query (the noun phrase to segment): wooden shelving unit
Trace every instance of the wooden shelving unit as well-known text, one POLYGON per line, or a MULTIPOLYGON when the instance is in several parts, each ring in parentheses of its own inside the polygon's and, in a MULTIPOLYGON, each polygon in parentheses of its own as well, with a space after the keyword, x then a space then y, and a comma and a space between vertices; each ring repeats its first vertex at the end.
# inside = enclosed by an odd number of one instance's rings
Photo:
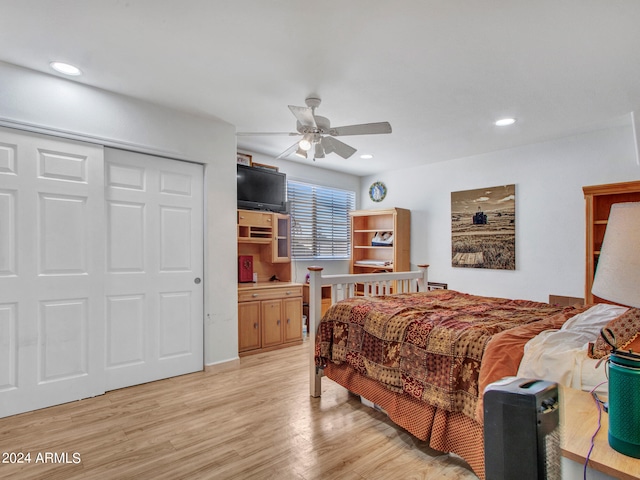
POLYGON ((268 212, 238 210, 237 234, 238 246, 238 254, 252 256, 254 272, 258 274, 258 283, 268 282, 274 276, 281 281, 291 282, 290 231, 290 219, 289 215, 268 212))
POLYGON ((640 202, 640 181, 627 182, 583 187, 586 206, 586 270, 585 293, 585 303, 589 304, 596 303, 612 303, 593 295, 591 291, 603 240, 611 207, 614 203, 635 202, 640 202))
POLYGON ((351 250, 350 273, 372 273, 378 271, 410 271, 410 211, 406 209, 396 208, 378 210, 358 210, 350 212, 351 224, 351 250), (386 246, 378 246, 372 245, 374 237, 383 232, 390 232, 393 236, 393 244, 386 246))
POLYGON ((253 270, 257 275, 257 283, 238 283, 238 320, 239 352, 240 356, 272 350, 302 343, 302 284, 291 283, 290 228, 290 216, 282 214, 256 211, 238 210, 237 235, 239 255, 252 256, 253 270))

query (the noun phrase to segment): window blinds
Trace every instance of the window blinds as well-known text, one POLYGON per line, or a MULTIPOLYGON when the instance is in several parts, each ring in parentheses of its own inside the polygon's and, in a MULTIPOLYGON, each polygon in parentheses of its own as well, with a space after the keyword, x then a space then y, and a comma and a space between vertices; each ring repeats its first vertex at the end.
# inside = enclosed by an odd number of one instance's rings
POLYGON ((291 243, 292 257, 298 259, 348 259, 350 255, 350 221, 348 212, 355 209, 355 192, 304 183, 290 180, 287 184, 287 196, 290 203, 291 225, 291 243))

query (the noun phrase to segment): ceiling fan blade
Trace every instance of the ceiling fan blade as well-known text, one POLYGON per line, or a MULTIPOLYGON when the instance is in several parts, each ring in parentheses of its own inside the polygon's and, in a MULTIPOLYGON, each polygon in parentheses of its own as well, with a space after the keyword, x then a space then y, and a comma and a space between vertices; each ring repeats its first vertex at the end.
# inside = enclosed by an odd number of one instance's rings
POLYGON ((297 136, 301 135, 300 133, 296 132, 236 132, 236 136, 297 136))
POLYGON ((358 150, 334 138, 326 136, 321 139, 322 146, 324 149, 325 153, 335 153, 344 158, 348 158, 352 155, 358 150))
POLYGON ((301 107, 289 105, 288 107, 293 114, 302 126, 311 127, 315 128, 316 124, 315 119, 313 113, 313 109, 310 107, 301 107))
POLYGON ((387 122, 380 122, 374 123, 353 125, 338 127, 334 127, 330 129, 329 134, 333 136, 359 135, 368 134, 386 134, 392 132, 391 125, 387 122))
POLYGON ((287 157, 297 150, 298 146, 298 141, 284 151, 279 155, 275 158, 278 159, 287 157))

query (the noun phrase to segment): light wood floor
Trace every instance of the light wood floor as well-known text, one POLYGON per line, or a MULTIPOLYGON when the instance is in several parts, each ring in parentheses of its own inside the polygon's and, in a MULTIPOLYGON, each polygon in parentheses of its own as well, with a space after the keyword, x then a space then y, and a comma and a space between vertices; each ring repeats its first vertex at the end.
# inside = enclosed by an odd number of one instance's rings
POLYGON ((295 479, 478 479, 461 459, 434 451, 390 422, 383 414, 362 405, 359 399, 328 379, 323 379, 323 397, 313 400, 308 393, 308 341, 301 346, 242 358, 239 367, 227 371, 201 372, 110 392, 102 396, 11 417, 0 420, 0 452, 31 452, 31 463, 19 465, 0 463, 0 478, 25 479, 276 479, 280 480, 295 479), (47 452, 58 454, 57 460, 74 461, 73 453, 80 454, 79 463, 44 463, 47 452))

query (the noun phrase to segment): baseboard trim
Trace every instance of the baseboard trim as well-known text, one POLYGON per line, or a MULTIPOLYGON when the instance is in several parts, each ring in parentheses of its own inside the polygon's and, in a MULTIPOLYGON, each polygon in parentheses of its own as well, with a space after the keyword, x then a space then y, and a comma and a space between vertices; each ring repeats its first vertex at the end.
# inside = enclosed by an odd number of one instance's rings
POLYGON ((210 365, 205 365, 204 370, 207 373, 218 373, 233 370, 240 368, 240 359, 238 358, 232 360, 210 365))

